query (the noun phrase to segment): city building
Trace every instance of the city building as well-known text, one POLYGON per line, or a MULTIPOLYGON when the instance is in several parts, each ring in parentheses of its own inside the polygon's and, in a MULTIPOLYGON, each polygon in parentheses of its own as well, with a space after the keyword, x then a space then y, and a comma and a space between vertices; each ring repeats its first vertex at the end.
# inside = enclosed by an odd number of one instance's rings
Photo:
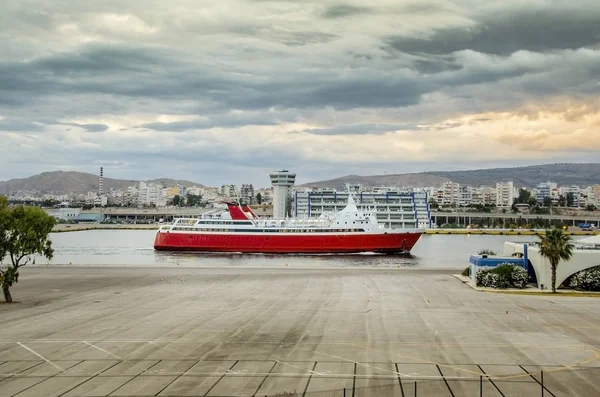
POLYGON ((429 202, 427 192, 409 192, 398 189, 387 188, 386 190, 378 189, 350 193, 346 192, 339 192, 334 189, 319 189, 308 192, 296 191, 294 197, 294 203, 293 216, 301 218, 317 218, 324 213, 339 211, 346 206, 349 194, 353 194, 357 206, 360 211, 375 211, 379 223, 391 228, 424 228, 431 227, 429 202))
POLYGON ((220 194, 223 196, 235 199, 236 197, 237 199, 237 192, 236 185, 230 184, 226 184, 228 185, 222 185, 220 189, 220 194))
POLYGON ((513 203, 516 194, 514 186, 512 180, 507 182, 500 182, 496 184, 496 201, 495 203, 497 207, 511 207, 513 203))
POLYGON ((290 216, 292 189, 295 183, 296 173, 291 173, 287 170, 282 170, 280 171, 276 171, 270 174, 270 178, 273 188, 273 219, 282 219, 290 216))
POLYGON ((460 187, 459 183, 456 183, 449 181, 443 183, 441 189, 441 197, 439 197, 439 192, 438 195, 439 198, 438 203, 441 205, 458 205, 460 198, 460 187))
POLYGON ((138 192, 137 194, 138 198, 137 202, 138 206, 152 206, 161 207, 166 206, 166 199, 164 193, 162 185, 157 184, 153 183, 139 182, 138 187, 138 192))
POLYGON ((461 185, 460 187, 459 185, 458 205, 461 206, 468 206, 472 204, 473 188, 470 186, 461 185))
POLYGON ((538 204, 543 204, 544 200, 548 198, 552 199, 555 191, 558 191, 558 187, 556 183, 550 182, 545 182, 537 185, 536 188, 536 200, 538 204))
POLYGON ((252 184, 242 184, 240 190, 240 196, 241 200, 245 202, 247 204, 254 204, 255 200, 254 193, 254 188, 252 184))
POLYGON ((600 184, 596 184, 591 186, 589 186, 586 190, 585 188, 586 193, 585 202, 586 205, 593 205, 597 207, 600 207, 600 184))

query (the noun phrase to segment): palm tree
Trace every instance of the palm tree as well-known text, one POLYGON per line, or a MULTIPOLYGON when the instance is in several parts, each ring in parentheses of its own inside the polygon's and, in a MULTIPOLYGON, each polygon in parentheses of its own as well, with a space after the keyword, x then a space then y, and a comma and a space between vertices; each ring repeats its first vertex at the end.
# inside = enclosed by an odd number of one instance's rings
POLYGON ((540 235, 540 254, 550 261, 552 273, 552 292, 556 292, 556 270, 560 260, 568 261, 572 257, 574 246, 570 243, 571 239, 569 235, 563 233, 562 229, 555 228, 546 231, 545 235, 540 235))

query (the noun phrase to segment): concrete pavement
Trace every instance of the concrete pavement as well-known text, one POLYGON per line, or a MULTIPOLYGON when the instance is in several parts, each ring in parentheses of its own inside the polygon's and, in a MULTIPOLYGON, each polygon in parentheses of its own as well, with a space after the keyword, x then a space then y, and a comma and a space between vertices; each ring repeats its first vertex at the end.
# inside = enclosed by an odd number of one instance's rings
POLYGON ((443 271, 399 269, 335 269, 270 269, 30 267, 22 269, 21 282, 12 290, 17 305, 0 304, 0 396, 237 396, 269 395, 286 391, 308 396, 340 396, 345 387, 354 397, 373 395, 413 395, 415 380, 421 395, 479 395, 480 378, 485 395, 512 396, 541 395, 540 373, 543 369, 546 395, 590 396, 600 394, 600 387, 594 379, 600 379, 600 300, 589 298, 490 294, 474 291, 443 271))

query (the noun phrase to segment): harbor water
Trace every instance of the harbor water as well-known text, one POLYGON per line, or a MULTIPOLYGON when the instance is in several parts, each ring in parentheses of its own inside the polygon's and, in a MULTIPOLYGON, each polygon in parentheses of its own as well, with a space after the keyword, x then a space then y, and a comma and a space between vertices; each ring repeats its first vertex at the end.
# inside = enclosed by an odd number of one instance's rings
POLYGON ((469 256, 487 247, 501 255, 504 241, 532 242, 539 241, 537 236, 441 235, 423 235, 412 251, 410 255, 387 255, 370 253, 346 255, 341 254, 327 255, 220 254, 213 253, 173 252, 156 251, 152 248, 156 230, 92 230, 88 231, 50 234, 55 252, 52 261, 37 257, 36 264, 92 266, 187 266, 210 267, 340 267, 405 267, 429 269, 461 269, 468 265, 469 256))

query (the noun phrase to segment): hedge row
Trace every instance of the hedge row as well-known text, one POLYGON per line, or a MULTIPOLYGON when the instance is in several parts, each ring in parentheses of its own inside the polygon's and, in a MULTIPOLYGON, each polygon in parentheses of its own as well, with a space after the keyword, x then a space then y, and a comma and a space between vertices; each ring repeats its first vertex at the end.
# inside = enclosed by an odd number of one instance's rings
POLYGON ((490 269, 482 269, 477 272, 476 277, 476 286, 502 289, 513 288, 522 289, 526 287, 529 280, 529 276, 526 270, 520 266, 508 263, 505 263, 490 269))

